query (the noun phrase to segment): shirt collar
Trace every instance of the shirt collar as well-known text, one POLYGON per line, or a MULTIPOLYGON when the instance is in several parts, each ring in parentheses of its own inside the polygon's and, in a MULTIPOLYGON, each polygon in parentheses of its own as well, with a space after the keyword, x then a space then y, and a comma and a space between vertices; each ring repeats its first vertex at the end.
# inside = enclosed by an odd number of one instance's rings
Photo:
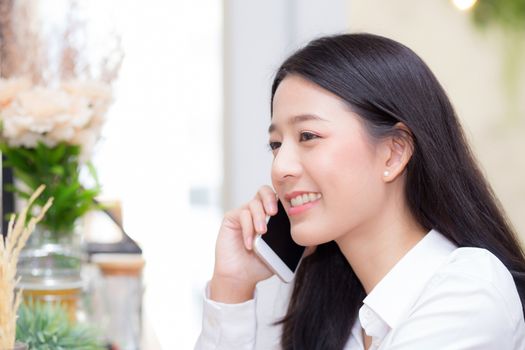
POLYGON ((359 313, 360 322, 368 335, 371 327, 370 333, 386 333, 385 327, 394 328, 416 300, 424 287, 451 252, 458 247, 436 230, 431 230, 410 250, 396 264, 373 289, 364 300, 364 304, 359 313), (377 316, 387 325, 378 325, 377 316))

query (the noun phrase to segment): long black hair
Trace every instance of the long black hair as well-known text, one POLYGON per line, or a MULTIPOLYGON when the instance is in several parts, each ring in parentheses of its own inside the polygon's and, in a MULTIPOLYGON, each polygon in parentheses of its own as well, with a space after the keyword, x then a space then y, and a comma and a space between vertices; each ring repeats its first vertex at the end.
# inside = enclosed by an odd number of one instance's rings
MULTIPOLYGON (((311 42, 288 58, 278 70, 272 86, 272 100, 279 85, 288 74, 298 75, 333 93, 348 103, 351 109, 361 117, 370 136, 377 139, 397 133, 396 123, 400 122, 409 127, 413 153, 406 170, 405 198, 412 214, 425 229, 434 228, 460 247, 480 247, 489 250, 502 261, 512 274, 523 305, 525 305, 525 258, 513 228, 481 171, 466 140, 455 112, 444 90, 423 60, 407 47, 393 40, 372 34, 361 33, 322 37, 311 42)), ((339 350, 344 348, 363 300, 366 295, 362 285, 334 241, 319 246, 315 252, 304 260, 297 274, 287 314, 281 322, 283 326, 282 345, 284 349, 308 349, 339 350)))

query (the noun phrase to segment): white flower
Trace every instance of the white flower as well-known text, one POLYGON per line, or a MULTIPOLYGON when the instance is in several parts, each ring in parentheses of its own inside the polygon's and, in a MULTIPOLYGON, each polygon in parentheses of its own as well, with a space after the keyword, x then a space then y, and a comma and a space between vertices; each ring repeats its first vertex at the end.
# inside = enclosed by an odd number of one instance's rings
POLYGON ((112 96, 111 89, 108 84, 97 81, 88 81, 70 80, 72 81, 63 82, 61 86, 63 90, 74 96, 76 95, 86 97, 91 100, 98 101, 107 101, 111 100, 112 96))
POLYGON ((53 146, 60 142, 80 145, 82 149, 82 157, 87 160, 99 138, 105 114, 112 100, 110 85, 94 81, 73 81, 63 82, 59 89, 37 86, 31 86, 27 80, 19 79, 0 80, 0 115, 3 125, 3 136, 11 146, 35 147, 40 140, 49 146, 53 146))
POLYGON ((36 87, 29 90, 20 92, 13 103, 19 108, 19 112, 32 116, 35 122, 43 121, 51 119, 55 119, 62 114, 66 113, 69 109, 71 104, 70 97, 63 91, 47 89, 40 87, 36 87))
MULTIPOLYGON (((30 132, 26 132, 18 136, 17 138, 13 138, 8 140, 8 145, 11 147, 18 147, 22 146, 32 148, 37 146, 38 142, 42 142, 46 143, 46 141, 42 135, 37 133, 30 132)), ((54 146, 54 144, 47 144, 50 146, 54 146)))
POLYGON ((63 141, 70 142, 75 136, 76 132, 75 128, 71 126, 66 123, 61 123, 63 124, 56 125, 47 135, 46 133, 46 138, 53 141, 57 143, 63 141))
POLYGON ((17 78, 15 79, 0 79, 0 111, 4 107, 10 104, 13 99, 22 91, 29 89, 31 86, 30 80, 23 78, 17 78))
POLYGON ((77 128, 82 128, 86 126, 90 121, 94 114, 93 108, 92 108, 90 100, 84 97, 78 96, 72 98, 69 110, 69 116, 67 117, 68 123, 77 128))

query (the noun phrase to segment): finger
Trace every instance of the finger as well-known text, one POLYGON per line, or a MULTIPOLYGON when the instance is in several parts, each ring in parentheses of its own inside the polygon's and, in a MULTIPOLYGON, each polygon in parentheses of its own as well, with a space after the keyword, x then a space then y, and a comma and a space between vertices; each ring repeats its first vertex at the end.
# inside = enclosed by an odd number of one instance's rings
POLYGON ((273 216, 277 213, 277 198, 276 194, 273 189, 269 186, 265 186, 261 187, 257 194, 257 195, 262 202, 263 202, 266 213, 273 216))
POLYGON ((242 230, 243 239, 246 249, 251 250, 252 246, 252 242, 254 234, 254 228, 251 214, 249 209, 243 209, 240 214, 241 232, 242 230))
POLYGON ((255 229, 256 232, 262 234, 266 232, 266 213, 263 207, 263 203, 258 198, 249 202, 249 207, 255 229))

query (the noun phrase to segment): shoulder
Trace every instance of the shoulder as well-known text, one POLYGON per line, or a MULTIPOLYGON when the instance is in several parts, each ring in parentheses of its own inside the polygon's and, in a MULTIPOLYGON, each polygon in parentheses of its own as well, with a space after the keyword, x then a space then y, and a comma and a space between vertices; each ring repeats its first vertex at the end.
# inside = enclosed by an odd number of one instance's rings
POLYGON ((487 250, 478 248, 457 248, 446 257, 444 262, 433 274, 402 321, 393 331, 391 337, 392 348, 416 349, 522 349, 525 342, 525 323, 520 299, 511 274, 501 261, 487 250))
POLYGON ((438 269, 422 294, 422 299, 426 296, 436 298, 442 297, 454 299, 458 308, 469 309, 483 319, 482 315, 508 322, 523 322, 523 310, 518 292, 511 273, 506 267, 496 256, 486 249, 472 247, 456 248, 448 257, 443 265, 438 269))
POLYGON ((504 293, 515 291, 516 289, 512 276, 506 267, 494 254, 487 250, 482 248, 469 247, 457 248, 453 253, 451 253, 446 261, 438 271, 437 275, 444 277, 451 275, 460 275, 466 278, 477 281, 483 284, 488 284, 504 293))

